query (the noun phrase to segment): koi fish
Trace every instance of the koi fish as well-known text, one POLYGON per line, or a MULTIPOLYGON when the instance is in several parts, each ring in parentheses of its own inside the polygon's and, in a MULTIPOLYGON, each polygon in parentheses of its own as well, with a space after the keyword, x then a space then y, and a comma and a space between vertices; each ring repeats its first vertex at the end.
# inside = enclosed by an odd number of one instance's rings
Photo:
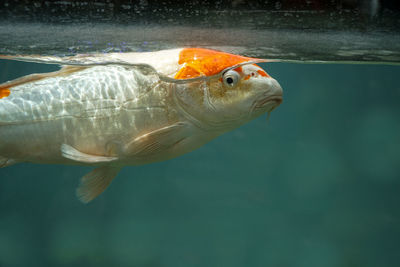
POLYGON ((189 152, 203 145, 216 137, 276 108, 282 101, 282 89, 278 82, 256 64, 267 60, 246 57, 213 50, 197 48, 184 48, 142 53, 121 53, 82 55, 70 57, 16 56, 1 56, 8 59, 57 64, 64 66, 57 72, 29 75, 0 85, 0 168, 22 162, 81 165, 94 166, 94 170, 82 177, 77 193, 78 198, 85 204, 94 199, 106 189, 123 166, 138 165, 167 160, 189 152))

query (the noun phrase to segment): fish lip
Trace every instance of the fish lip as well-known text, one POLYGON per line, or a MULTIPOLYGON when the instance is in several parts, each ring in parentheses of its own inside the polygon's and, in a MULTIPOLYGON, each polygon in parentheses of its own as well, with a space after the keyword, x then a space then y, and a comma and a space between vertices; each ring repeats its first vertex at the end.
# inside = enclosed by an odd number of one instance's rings
POLYGON ((275 95, 270 95, 257 101, 256 102, 254 107, 257 108, 263 108, 271 103, 273 103, 275 104, 271 106, 274 108, 275 108, 281 104, 283 100, 283 98, 281 94, 273 94, 275 95))

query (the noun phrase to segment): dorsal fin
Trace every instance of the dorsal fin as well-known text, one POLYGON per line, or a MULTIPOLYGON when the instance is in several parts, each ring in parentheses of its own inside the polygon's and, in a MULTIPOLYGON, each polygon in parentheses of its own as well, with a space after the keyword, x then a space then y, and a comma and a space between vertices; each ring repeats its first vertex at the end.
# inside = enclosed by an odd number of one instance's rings
POLYGON ((65 76, 83 69, 87 67, 75 66, 64 66, 58 71, 45 73, 41 73, 33 74, 25 76, 0 84, 0 99, 9 96, 12 91, 12 87, 18 86, 23 84, 32 82, 40 80, 47 78, 59 76, 65 76))

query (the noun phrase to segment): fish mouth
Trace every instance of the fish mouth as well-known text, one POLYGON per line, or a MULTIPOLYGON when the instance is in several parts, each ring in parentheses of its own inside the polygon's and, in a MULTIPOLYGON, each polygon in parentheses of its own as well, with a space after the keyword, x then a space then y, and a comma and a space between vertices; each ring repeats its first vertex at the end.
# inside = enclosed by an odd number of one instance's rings
POLYGON ((271 110, 275 108, 281 104, 283 100, 283 98, 281 94, 277 94, 275 95, 270 95, 261 99, 261 100, 256 101, 254 108, 259 109, 267 107, 271 107, 271 110))

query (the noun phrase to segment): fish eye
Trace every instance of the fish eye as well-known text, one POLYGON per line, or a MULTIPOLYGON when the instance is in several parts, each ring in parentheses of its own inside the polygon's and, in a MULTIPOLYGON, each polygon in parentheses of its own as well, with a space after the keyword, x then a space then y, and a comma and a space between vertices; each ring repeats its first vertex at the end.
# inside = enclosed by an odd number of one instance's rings
POLYGON ((237 72, 233 70, 229 70, 223 74, 223 79, 224 85, 225 85, 232 88, 236 86, 239 80, 240 76, 237 72))

